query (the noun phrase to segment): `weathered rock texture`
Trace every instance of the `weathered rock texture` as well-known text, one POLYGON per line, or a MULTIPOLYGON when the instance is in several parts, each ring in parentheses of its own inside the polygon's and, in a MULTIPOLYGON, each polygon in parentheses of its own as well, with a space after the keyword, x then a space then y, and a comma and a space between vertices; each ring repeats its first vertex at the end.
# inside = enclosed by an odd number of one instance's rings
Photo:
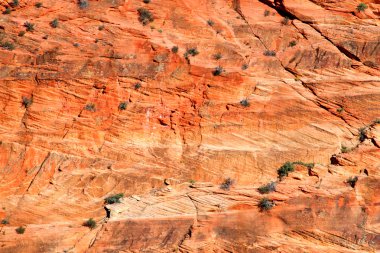
POLYGON ((363 11, 356 10, 360 1, 352 0, 199 0, 195 1, 153 0, 147 4, 139 0, 88 0, 88 7, 81 9, 75 0, 44 1, 39 9, 35 1, 21 0, 17 6, 10 0, 0 0, 0 11, 11 13, 0 15, 0 150, 0 218, 7 222, 0 227, 0 252, 305 252, 374 252, 380 248, 380 120, 380 79, 380 1, 363 0, 368 8, 363 11), (263 196, 257 190, 258 186, 277 180, 277 169, 287 161, 300 161, 317 164, 312 169, 296 164, 296 171, 278 183, 276 191, 267 195, 276 205, 269 211, 260 212, 257 204, 263 196), (122 203, 108 205, 112 218, 105 218, 104 198, 115 193, 125 193, 122 203), (140 22, 137 10, 142 7, 153 13, 154 21, 144 26, 140 22), (235 181, 230 191, 220 190, 219 185, 228 177, 235 181), (98 222, 93 231, 81 224, 91 216, 98 222), (34 24, 34 30, 20 35, 26 21, 34 24), (197 48, 199 55, 184 57, 186 49, 197 48), (354 188, 345 182, 350 176, 359 178, 354 188), (224 68, 220 76, 212 74, 217 66, 224 68), (25 234, 17 234, 15 229, 20 226, 26 227, 25 234), (49 23, 58 18, 58 27, 54 28, 49 23), (15 50, 7 50, 7 42, 14 44, 15 50), (179 47, 178 53, 171 52, 174 45, 179 47))

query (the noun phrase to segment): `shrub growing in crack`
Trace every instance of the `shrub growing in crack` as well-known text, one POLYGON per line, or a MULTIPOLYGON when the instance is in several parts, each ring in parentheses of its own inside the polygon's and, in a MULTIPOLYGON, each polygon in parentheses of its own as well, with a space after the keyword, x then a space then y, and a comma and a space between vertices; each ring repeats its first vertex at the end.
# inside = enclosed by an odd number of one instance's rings
POLYGON ((121 102, 118 107, 119 110, 126 110, 127 108, 128 103, 125 101, 123 102, 121 102))
POLYGON ((26 31, 34 31, 34 24, 27 21, 24 23, 24 27, 26 27, 26 31))
POLYGON ((294 171, 294 167, 293 163, 289 162, 286 162, 285 164, 280 167, 277 171, 278 175, 280 179, 281 181, 283 177, 288 176, 289 173, 294 171))
POLYGON ((343 107, 339 107, 337 110, 338 113, 342 113, 344 110, 344 108, 343 107))
POLYGON ((266 50, 264 53, 265 56, 272 56, 272 57, 276 56, 276 52, 273 50, 266 50))
POLYGON ((363 127, 359 129, 359 141, 362 142, 367 138, 366 133, 366 129, 367 128, 363 127))
POLYGON ((358 4, 358 5, 356 9, 360 12, 365 11, 368 7, 365 3, 362 3, 358 4))
POLYGON ((33 102, 32 98, 30 98, 23 96, 22 99, 22 104, 25 108, 29 108, 33 102))
POLYGON ((173 53, 178 53, 178 46, 173 46, 171 50, 173 53))
POLYGON ((267 184, 258 188, 258 191, 262 194, 266 194, 272 192, 276 190, 276 184, 275 182, 271 182, 267 184))
POLYGON ((36 8, 40 8, 44 5, 40 2, 37 2, 35 5, 36 8))
POLYGON ((249 107, 250 105, 250 103, 248 99, 247 98, 242 100, 241 99, 240 104, 245 107, 249 107))
POLYGON ((137 10, 139 15, 139 19, 138 19, 140 23, 142 23, 144 26, 154 21, 153 14, 148 10, 144 8, 140 8, 137 10))
POLYGON ((114 195, 113 195, 106 198, 105 199, 105 203, 108 204, 120 203, 120 199, 124 197, 124 194, 123 193, 119 193, 114 195))
POLYGON ((88 104, 85 106, 85 108, 87 111, 95 112, 96 110, 95 105, 92 103, 88 104))
POLYGON ((55 19, 50 22, 50 26, 53 28, 57 28, 59 24, 59 20, 57 18, 55 19))
POLYGON ((6 50, 11 51, 15 49, 15 47, 13 43, 9 42, 0 42, 0 47, 1 47, 6 50))
POLYGON ((84 9, 88 7, 89 5, 88 1, 86 0, 78 0, 78 4, 80 8, 80 9, 84 9))
POLYGON ((353 188, 355 188, 356 184, 358 180, 358 178, 356 175, 355 177, 351 177, 347 179, 346 183, 348 184, 353 188))
POLYGON ((19 234, 24 234, 24 233, 26 229, 23 227, 21 226, 15 229, 18 235, 19 234))
POLYGON ((231 186, 234 184, 234 180, 230 178, 228 178, 221 184, 220 188, 223 190, 230 190, 231 186))
POLYGON ((97 221, 93 220, 93 218, 91 218, 89 219, 83 223, 83 226, 89 227, 90 229, 94 229, 96 226, 96 222, 97 221))
POLYGON ((274 201, 270 200, 267 198, 263 198, 259 201, 258 206, 260 209, 260 211, 267 211, 273 208, 275 204, 274 205, 274 201))
POLYGON ((217 66, 212 73, 213 73, 214 76, 218 76, 222 74, 224 71, 224 70, 221 66, 217 66))

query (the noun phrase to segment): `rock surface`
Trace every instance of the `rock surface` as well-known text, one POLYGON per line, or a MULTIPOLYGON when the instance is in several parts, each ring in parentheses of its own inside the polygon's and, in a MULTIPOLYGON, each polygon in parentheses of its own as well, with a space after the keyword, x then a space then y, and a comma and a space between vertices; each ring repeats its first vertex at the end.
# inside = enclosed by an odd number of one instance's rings
POLYGON ((364 0, 367 8, 361 12, 357 8, 361 1, 285 0, 228 0, 168 1, 90 0, 86 8, 81 8, 76 1, 42 1, 39 9, 34 1, 2 0, 0 6, 0 105, 0 219, 4 221, 0 226, 0 252, 349 252, 374 252, 380 248, 380 1, 364 0), (287 161, 293 162, 316 163, 313 168, 300 164, 295 165, 295 170, 282 180, 277 179, 277 169, 287 161), (120 203, 109 204, 110 218, 106 217, 104 198, 117 193, 126 195, 120 203), (144 26, 139 22, 139 7, 149 10, 155 20, 144 26), (257 188, 271 181, 277 181, 276 191, 262 196, 257 188), (274 201, 274 208, 261 212, 257 205, 264 196, 274 201), (83 226, 83 222, 92 217, 98 224, 93 230, 83 226), (231 190, 224 190, 219 187, 227 177, 233 180, 231 190), (345 181, 356 176, 358 180, 353 188, 345 181), (185 56, 187 49, 196 48, 199 54, 185 56), (34 24, 34 31, 26 31, 25 21, 34 24), (15 228, 26 227, 25 234, 17 234, 15 228), (50 23, 55 19, 59 20, 56 29, 50 23))

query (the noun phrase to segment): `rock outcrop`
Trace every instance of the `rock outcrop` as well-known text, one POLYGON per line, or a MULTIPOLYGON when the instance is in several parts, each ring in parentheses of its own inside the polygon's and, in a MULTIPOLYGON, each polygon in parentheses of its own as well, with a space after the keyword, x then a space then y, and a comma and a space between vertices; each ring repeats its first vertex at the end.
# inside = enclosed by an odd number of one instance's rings
POLYGON ((0 90, 0 252, 351 252, 374 252, 380 248, 380 3, 376 0, 351 1, 285 0, 141 1, 129 0, 50 1, 2 0, 0 6, 0 90), (111 217, 106 217, 104 198, 121 192, 125 196, 120 203, 106 205, 111 217), (289 160, 296 170, 280 180, 276 171, 289 160), (276 191, 262 195, 257 188, 276 180, 276 191), (270 210, 262 210, 257 206, 265 196, 272 205, 270 210), (91 217, 98 223, 93 230, 81 224, 91 217), (228 177, 234 182, 229 190, 220 189, 220 185, 228 177), (15 232, 18 227, 25 227, 23 235, 15 232))

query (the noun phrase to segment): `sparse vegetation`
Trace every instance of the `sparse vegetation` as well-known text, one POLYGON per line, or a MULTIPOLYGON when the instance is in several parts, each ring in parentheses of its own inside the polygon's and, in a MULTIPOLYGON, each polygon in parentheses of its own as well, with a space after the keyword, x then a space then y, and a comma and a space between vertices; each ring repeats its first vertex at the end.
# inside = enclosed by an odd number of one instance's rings
POLYGON ((13 43, 9 42, 0 42, 0 47, 1 47, 6 50, 11 51, 15 49, 15 47, 13 43))
POLYGON ((215 23, 213 22, 215 21, 209 20, 208 19, 207 24, 210 26, 214 26, 215 23))
POLYGON ((148 4, 152 1, 148 0, 144 0, 142 1, 146 4, 148 4))
POLYGON ((6 218, 1 220, 1 224, 5 225, 9 224, 9 220, 10 219, 6 218))
POLYGON ((26 31, 34 31, 34 24, 27 21, 24 23, 24 27, 26 27, 26 31))
POLYGON ((241 99, 240 104, 245 107, 249 107, 250 105, 250 103, 248 99, 247 98, 242 100, 241 99))
POLYGON ((187 60, 189 55, 194 56, 198 55, 199 53, 197 49, 198 48, 191 48, 187 49, 187 50, 184 55, 184 56, 187 60))
POLYGON ((79 47, 81 45, 78 43, 73 43, 74 48, 75 47, 79 47))
POLYGON ((88 104, 85 106, 85 108, 87 111, 95 112, 96 110, 95 105, 92 103, 88 104))
POLYGON ((137 90, 141 88, 142 87, 141 83, 135 83, 134 88, 137 90))
POLYGON ((341 152, 343 153, 347 153, 351 151, 351 149, 343 145, 341 147, 341 152))
POLYGON ((280 167, 277 171, 278 175, 280 179, 280 181, 283 177, 288 176, 289 173, 294 171, 294 167, 293 163, 289 162, 286 162, 285 164, 280 167))
POLYGON ((272 56, 272 57, 276 56, 276 52, 273 50, 266 50, 264 53, 265 56, 272 56))
POLYGON ((282 21, 283 26, 284 25, 288 25, 289 23, 290 18, 288 17, 284 17, 282 21))
POLYGON ((297 42, 294 40, 289 43, 289 47, 293 47, 297 45, 297 42))
POLYGON ((368 7, 365 3, 361 3, 357 6, 357 10, 360 12, 365 11, 368 7))
POLYGON ((105 199, 105 203, 108 204, 120 203, 120 199, 124 197, 124 194, 123 193, 119 193, 114 195, 113 195, 106 198, 105 199))
POLYGON ((372 122, 375 124, 380 124, 380 119, 376 119, 372 122))
POLYGON ((105 26, 104 25, 100 25, 98 28, 99 32, 100 31, 104 30, 105 26))
POLYGON ((40 8, 44 5, 40 2, 37 2, 35 5, 36 8, 40 8))
POLYGON ((18 235, 19 234, 24 234, 25 230, 25 228, 21 226, 15 229, 18 235))
POLYGON ((224 71, 224 70, 221 66, 217 66, 212 73, 213 73, 214 76, 218 76, 222 74, 224 71))
POLYGON ((338 113, 342 113, 344 110, 344 108, 343 107, 339 107, 337 110, 338 113))
POLYGON ((243 64, 241 68, 243 70, 244 70, 248 69, 249 65, 247 64, 243 64))
POLYGON ((275 204, 274 205, 274 201, 270 200, 267 198, 263 198, 259 201, 258 206, 260 209, 260 211, 267 211, 273 208, 275 204))
POLYGON ((83 226, 89 227, 90 229, 94 229, 96 226, 96 222, 97 221, 93 220, 93 218, 91 218, 89 219, 83 223, 83 226))
POLYGON ((55 19, 50 22, 50 26, 53 28, 57 28, 59 24, 59 20, 57 18, 55 19))
POLYGON ((276 184, 275 182, 271 182, 267 184, 258 188, 258 191, 262 194, 266 194, 272 192, 276 190, 276 184))
POLYGON ((10 9, 12 8, 7 7, 3 12, 3 14, 10 14, 12 10, 10 9))
POLYGON ((158 29, 158 32, 161 33, 164 31, 162 29, 158 29))
POLYGON ((196 181, 192 179, 188 181, 190 182, 189 183, 193 185, 194 183, 195 185, 196 181))
POLYGON ((30 107, 33 102, 32 98, 30 98, 23 96, 22 99, 22 105, 26 108, 30 107))
POLYGON ((13 7, 19 6, 19 0, 13 0, 11 4, 12 8, 13 7))
POLYGON ((230 190, 231 186, 234 184, 234 180, 230 178, 228 178, 221 184, 220 188, 223 190, 230 190))
POLYGON ((367 128, 363 127, 359 129, 359 141, 362 142, 367 138, 366 133, 366 129, 367 128))
POLYGON ((301 165, 306 167, 310 169, 313 168, 315 164, 313 163, 306 163, 301 161, 297 161, 292 163, 294 165, 301 165))
POLYGON ((119 110, 126 110, 127 108, 128 103, 125 101, 123 102, 121 102, 118 107, 119 110))
POLYGON ((220 60, 222 58, 222 54, 220 53, 216 53, 218 54, 214 54, 213 57, 215 60, 220 60))
POLYGON ((26 32, 24 31, 20 31, 18 34, 19 37, 23 37, 24 36, 26 32))
POLYGON ((355 177, 351 177, 347 179, 346 183, 347 183, 353 188, 355 188, 356 184, 358 180, 358 178, 356 175, 355 177))
POLYGON ((173 46, 171 50, 173 53, 178 53, 178 46, 173 46))
POLYGON ((89 5, 88 1, 86 0, 79 0, 78 3, 78 4, 80 8, 80 9, 84 9, 88 7, 89 5))
POLYGON ((138 11, 139 17, 139 22, 141 22, 144 26, 150 23, 151 22, 155 21, 154 20, 152 13, 148 10, 144 8, 140 8, 136 11, 138 11))
POLYGON ((265 10, 264 13, 265 18, 266 17, 270 15, 270 11, 269 10, 265 10))

